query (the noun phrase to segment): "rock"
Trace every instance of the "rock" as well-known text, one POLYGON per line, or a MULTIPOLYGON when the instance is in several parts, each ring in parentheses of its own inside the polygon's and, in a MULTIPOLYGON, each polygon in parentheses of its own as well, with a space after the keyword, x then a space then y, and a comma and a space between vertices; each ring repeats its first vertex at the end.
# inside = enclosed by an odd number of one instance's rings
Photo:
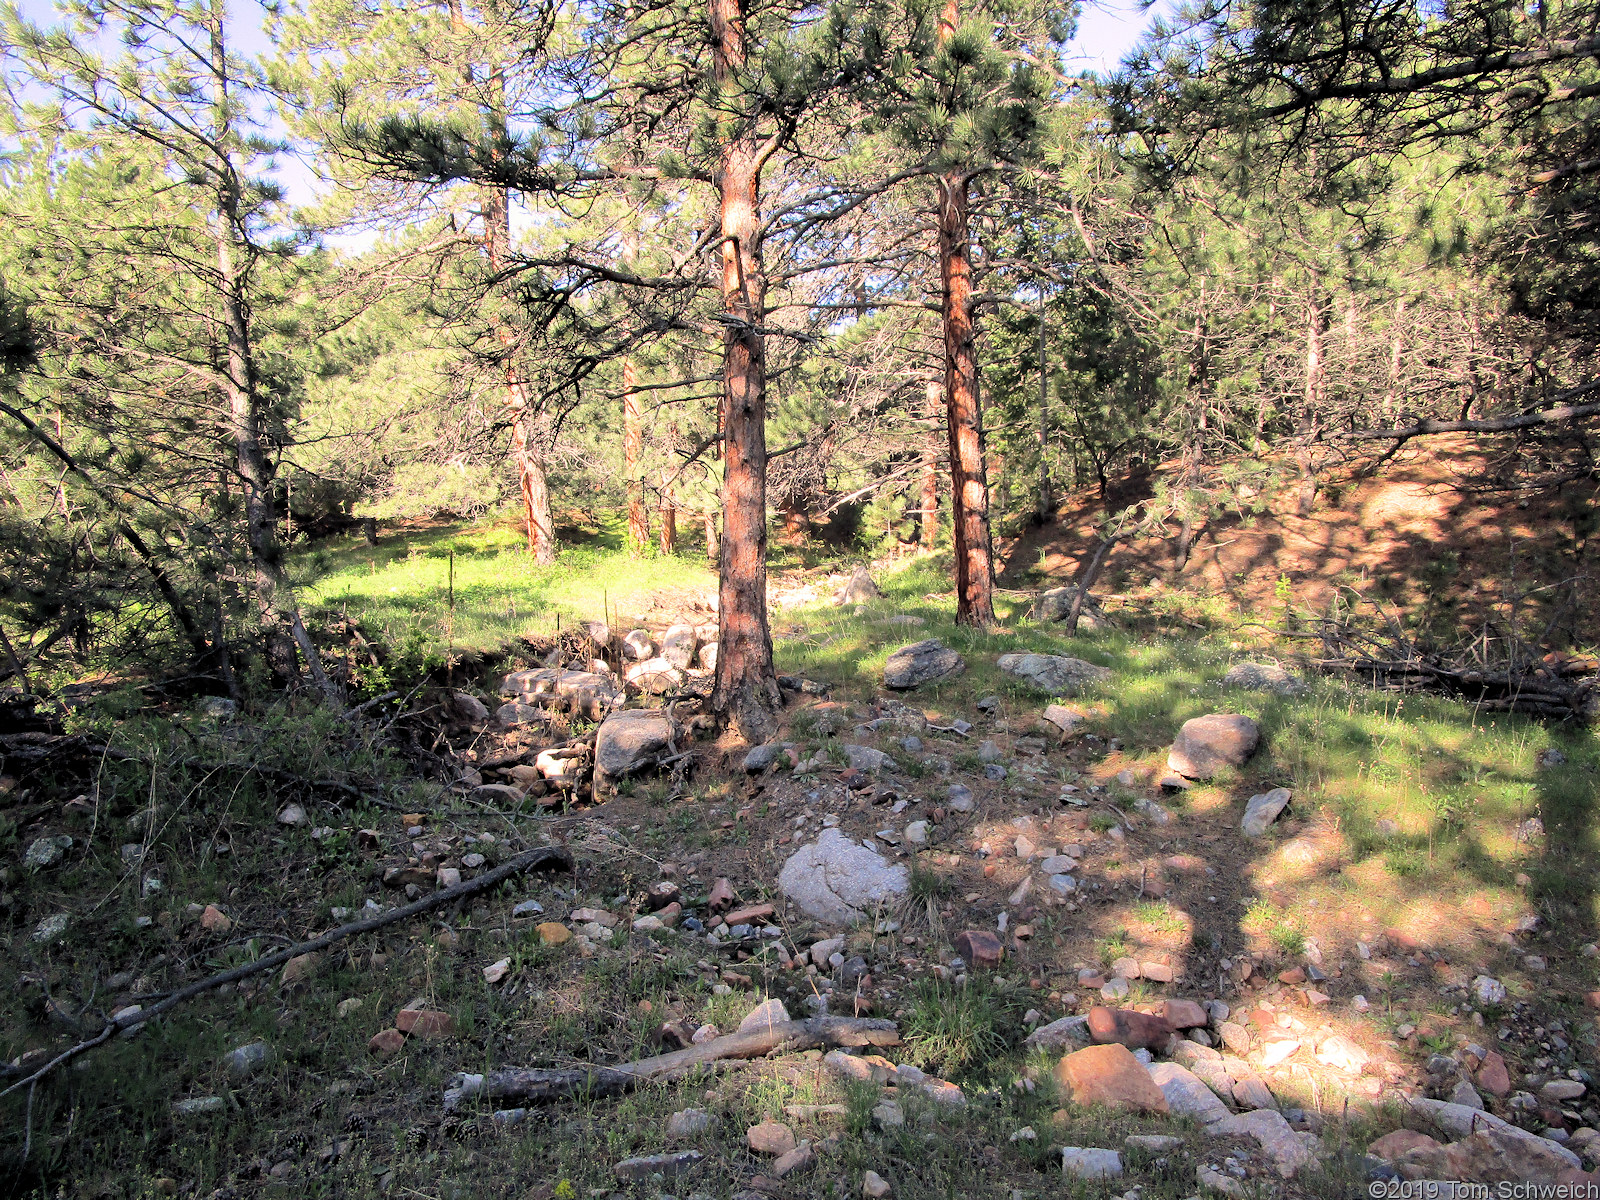
POLYGON ((746 754, 742 763, 743 769, 749 773, 756 773, 766 770, 781 757, 785 748, 782 743, 770 742, 751 748, 746 754))
POLYGON ((783 1155, 794 1149, 797 1144, 797 1140, 793 1132, 787 1125, 772 1121, 764 1121, 747 1129, 747 1143, 750 1149, 757 1153, 775 1157, 783 1155))
POLYGON ((711 912, 716 913, 729 909, 735 902, 736 896, 729 880, 724 877, 719 877, 715 880, 708 897, 708 908, 711 912))
POLYGON ((450 707, 453 715, 459 720, 469 724, 487 722, 489 715, 489 709, 480 699, 467 692, 458 690, 450 694, 450 707))
POLYGON ((1243 1064, 1226 1064, 1231 1080, 1231 1096, 1237 1106, 1246 1110, 1277 1110, 1278 1106, 1276 1099, 1259 1075, 1243 1064))
POLYGON ((397 1013, 396 1027, 402 1032, 412 1037, 427 1040, 451 1036, 456 1031, 453 1016, 440 1011, 408 1007, 397 1013))
MULTIPOLYGON (((1074 584, 1060 587, 1042 591, 1035 599, 1029 610, 1028 616, 1031 620, 1053 622, 1068 619, 1079 589, 1074 584)), ((1110 623, 1103 612, 1090 596, 1086 595, 1080 608, 1078 630, 1084 632, 1098 632, 1110 627, 1110 623)))
POLYGON ((595 743, 595 786, 597 790, 614 788, 616 780, 654 767, 663 755, 672 752, 677 732, 675 723, 670 716, 658 710, 632 709, 612 713, 600 724, 595 743))
POLYGON ((1140 963, 1140 976, 1147 980, 1160 983, 1169 983, 1173 982, 1175 975, 1172 967, 1164 963, 1152 962, 1140 963))
POLYGON ((1196 1001, 1180 999, 1167 999, 1163 1005, 1163 1016, 1167 1024, 1177 1030, 1204 1027, 1209 1023, 1209 1016, 1203 1006, 1196 1001))
POLYGON ((1281 1113, 1273 1109, 1259 1110, 1230 1116, 1209 1126, 1207 1132, 1215 1136, 1250 1137, 1256 1141, 1282 1178, 1292 1178, 1298 1171, 1314 1162, 1316 1140, 1312 1135, 1295 1133, 1281 1113))
POLYGON ((1300 1048, 1300 1041, 1291 1038, 1269 1041, 1262 1048, 1258 1065, 1261 1070, 1271 1070, 1292 1057, 1300 1048))
POLYGON ((1256 722, 1246 716, 1234 714, 1213 714, 1185 721, 1169 753, 1168 764, 1170 769, 1190 779, 1207 780, 1226 767, 1243 765, 1255 752, 1260 742, 1260 732, 1256 722))
POLYGON ((572 910, 569 916, 571 922, 578 925, 596 924, 608 929, 615 928, 621 924, 620 919, 613 913, 606 910, 589 907, 581 907, 572 910))
POLYGON ((1061 1150, 1064 1174, 1080 1179, 1093 1180, 1119 1177, 1123 1170, 1121 1156, 1117 1151, 1109 1149, 1075 1147, 1067 1146, 1061 1150))
POLYGON ((898 1128, 903 1126, 905 1121, 904 1111, 896 1101, 888 1099, 883 1099, 871 1110, 871 1116, 875 1125, 882 1130, 889 1130, 898 1128))
POLYGON ((648 632, 643 629, 634 629, 623 638, 623 648, 626 655, 636 661, 642 661, 651 658, 654 653, 654 644, 648 632))
POLYGON ((597 672, 568 670, 554 667, 541 667, 509 673, 500 683, 500 693, 522 703, 532 705, 554 701, 562 707, 591 716, 597 717, 620 700, 621 690, 614 676, 597 672))
POLYGON ((1149 1113, 1165 1113, 1169 1111, 1168 1102, 1145 1068, 1124 1045, 1113 1043, 1092 1046, 1065 1055, 1057 1064, 1054 1075, 1063 1093, 1073 1104, 1084 1107, 1099 1105, 1121 1110, 1149 1113))
POLYGON ((1165 1046, 1172 1037, 1173 1027, 1163 1018, 1125 1009, 1110 1009, 1103 1006, 1092 1006, 1086 1017, 1091 1040, 1097 1044, 1119 1043, 1131 1049, 1142 1048, 1156 1049, 1165 1046))
POLYGON ((291 803, 278 812, 276 819, 278 823, 292 827, 304 825, 308 819, 304 808, 298 804, 291 803))
POLYGON ((1182 1148, 1183 1140, 1175 1136, 1156 1134, 1135 1134, 1124 1137, 1124 1143, 1128 1148, 1154 1154, 1167 1154, 1182 1148))
POLYGON ((1448 1097, 1450 1103, 1458 1104, 1480 1110, 1484 1108, 1483 1101, 1469 1080, 1463 1078, 1457 1080, 1448 1097))
POLYGON ((834 1050, 823 1056, 823 1066, 832 1073, 847 1081, 868 1083, 877 1082, 887 1082, 887 1072, 881 1072, 882 1078, 878 1078, 872 1064, 859 1057, 842 1050, 834 1050))
POLYGON ((1076 695, 1085 688, 1109 679, 1111 675, 1110 669, 1076 658, 1043 654, 1013 652, 1001 655, 997 660, 997 667, 1039 691, 1056 696, 1076 695))
POLYGON ((1003 947, 995 933, 979 930, 966 930, 958 934, 953 941, 956 953, 972 967, 994 968, 999 965, 1004 956, 1003 947))
POLYGON ((359 1012, 364 1006, 364 999, 357 997, 350 997, 340 1001, 336 1008, 337 1019, 344 1020, 359 1012))
POLYGON ((263 1042, 254 1042, 239 1047, 223 1056, 221 1062, 228 1075, 235 1079, 243 1079, 268 1062, 270 1055, 269 1047, 263 1042))
POLYGON ((988 763, 998 761, 1004 756, 997 743, 990 739, 986 739, 979 745, 978 756, 980 762, 988 763))
POLYGON ((537 707, 517 701, 513 701, 500 705, 495 712, 495 720, 500 726, 508 728, 520 725, 540 722, 544 717, 543 712, 537 707))
POLYGON ((1246 837, 1259 837, 1265 832, 1288 805, 1293 796, 1289 788, 1277 788, 1269 792, 1252 796, 1248 801, 1240 828, 1246 837))
POLYGON ((882 1200, 890 1194, 891 1188, 888 1182, 872 1170, 866 1170, 862 1178, 862 1194, 869 1200, 882 1200))
POLYGON ((443 889, 453 887, 461 883, 461 871, 457 868, 441 867, 436 870, 435 883, 438 888, 443 889))
POLYGON ((701 669, 707 671, 715 671, 719 653, 719 643, 713 640, 701 646, 698 652, 698 662, 701 669))
POLYGON ((1484 1057, 1475 1075, 1476 1084, 1485 1091, 1499 1098, 1504 1098, 1510 1095, 1512 1088, 1512 1082, 1504 1058, 1496 1051, 1491 1050, 1484 1057))
POLYGON ((683 683, 684 678, 683 671, 664 658, 658 657, 633 664, 624 671, 624 678, 628 683, 644 693, 656 695, 672 691, 683 683))
POLYGON ((1482 1129, 1449 1145, 1417 1146, 1394 1159, 1394 1167, 1406 1180, 1450 1179, 1479 1184, 1513 1183, 1532 1184, 1554 1184, 1558 1175, 1573 1166, 1568 1160, 1577 1156, 1554 1142, 1510 1127, 1482 1129))
POLYGON ((511 962, 510 957, 504 957, 483 968, 483 975, 487 983, 493 985, 501 982, 510 974, 511 962))
POLYGON ((951 810, 957 812, 968 812, 972 810, 975 802, 971 790, 963 784, 951 784, 947 790, 947 803, 951 810))
POLYGON ((775 998, 768 998, 757 1005, 742 1020, 737 1029, 738 1034, 764 1031, 775 1025, 786 1023, 791 1019, 783 1003, 775 998))
POLYGON ((815 1160, 815 1155, 809 1141, 800 1144, 774 1161, 770 1168, 773 1178, 782 1179, 800 1172, 810 1167, 815 1160))
POLYGON ((573 937, 571 930, 557 922, 544 922, 536 925, 536 931, 543 945, 552 946, 564 944, 573 937))
POLYGON ((838 828, 824 829, 815 843, 802 846, 787 860, 779 874, 778 887, 788 899, 813 919, 837 926, 852 923, 883 906, 887 906, 910 888, 909 872, 904 865, 890 864, 884 857, 847 838, 838 828))
POLYGON ((1193 1072, 1175 1062, 1152 1063, 1147 1069, 1152 1082, 1157 1086, 1167 1101, 1170 1112, 1175 1115, 1191 1117, 1206 1127, 1228 1117, 1231 1113, 1214 1092, 1193 1072))
POLYGON ((1543 1085, 1537 1093, 1540 1098, 1550 1104, 1557 1105, 1569 1103, 1578 1099, 1584 1095, 1586 1088, 1582 1082, 1569 1079, 1555 1079, 1543 1085))
POLYGON ((929 639, 896 649, 887 659, 884 670, 885 685, 892 689, 907 690, 928 682, 959 673, 965 669, 965 661, 958 653, 945 647, 939 639, 929 639))
POLYGON ((1084 732, 1089 720, 1088 716, 1077 710, 1057 704, 1050 704, 1044 709, 1041 720, 1056 729, 1064 740, 1084 732))
POLYGON ((862 771, 876 772, 885 769, 893 769, 893 760, 885 753, 872 747, 854 744, 846 744, 841 747, 845 753, 849 767, 862 771))
POLYGON ((280 978, 280 983, 285 986, 293 986, 311 979, 319 970, 321 963, 321 955, 314 952, 290 958, 283 967, 280 978))
POLYGON ((1391 1132, 1377 1139, 1368 1146, 1367 1155, 1385 1161, 1393 1161, 1409 1151, 1419 1148, 1437 1148, 1440 1144, 1437 1140, 1425 1134, 1409 1129, 1400 1129, 1391 1132))
POLYGON ((1360 1046, 1344 1035, 1334 1035, 1323 1041, 1317 1050, 1316 1057, 1318 1061, 1339 1071, 1349 1074, 1359 1074, 1370 1060, 1370 1055, 1360 1046))
POLYGON ((659 1175, 666 1179, 676 1178, 690 1170, 702 1160, 703 1156, 700 1152, 692 1150, 633 1157, 617 1162, 613 1168, 614 1174, 623 1182, 646 1182, 653 1176, 659 1175))
POLYGON ((30 843, 23 857, 23 865, 32 870, 40 870, 55 866, 63 859, 65 850, 72 846, 72 837, 65 835, 38 838, 30 843))
POLYGON ((1439 1130, 1449 1137, 1464 1138, 1478 1131, 1501 1132, 1513 1137, 1525 1138, 1539 1143, 1538 1151, 1543 1154, 1545 1146, 1561 1161, 1563 1167, 1581 1168, 1581 1162, 1576 1155, 1562 1147, 1521 1129, 1490 1113, 1446 1102, 1420 1097, 1411 1097, 1406 1102, 1412 1116, 1419 1121, 1439 1130))
POLYGON ((1024 1041, 1024 1049, 1038 1049, 1057 1050, 1069 1046, 1082 1046, 1090 1041, 1087 1018, 1083 1016, 1066 1016, 1034 1030, 1024 1041))
POLYGON ((230 931, 233 925, 232 920, 223 911, 213 904, 208 904, 201 913, 200 922, 201 927, 209 932, 226 933, 230 931))
POLYGON ((665 1130, 665 1136, 668 1143, 698 1138, 711 1131, 716 1123, 716 1118, 706 1110, 690 1108, 673 1113, 668 1119, 665 1130))
POLYGON ((1222 682, 1225 687, 1240 689, 1269 691, 1282 696, 1295 696, 1306 692, 1306 684, 1277 664, 1267 663, 1239 663, 1231 667, 1224 676, 1222 682))
POLYGON ((681 671, 686 670, 694 664, 698 638, 694 627, 680 624, 669 627, 663 636, 659 658, 666 661, 669 665, 681 671))
POLYGON ((843 606, 864 603, 882 596, 881 591, 863 566, 857 565, 854 570, 850 579, 834 598, 835 606, 843 606))
POLYGON ((1479 1005, 1500 1005, 1506 1003, 1507 993, 1505 986, 1499 981, 1489 976, 1480 974, 1473 980, 1472 989, 1479 1005))
POLYGON ((369 1041, 369 1051, 385 1057, 398 1053, 405 1046, 405 1035, 397 1028, 388 1028, 373 1036, 369 1041))
POLYGON ((1109 1002, 1120 1001, 1127 998, 1131 989, 1127 978, 1119 976, 1105 982, 1099 990, 1102 998, 1109 1002))

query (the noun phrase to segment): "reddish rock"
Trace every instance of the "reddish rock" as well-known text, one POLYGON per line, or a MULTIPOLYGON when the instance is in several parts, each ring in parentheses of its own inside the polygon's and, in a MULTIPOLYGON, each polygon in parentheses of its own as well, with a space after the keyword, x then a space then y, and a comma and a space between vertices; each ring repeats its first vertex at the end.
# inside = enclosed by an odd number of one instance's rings
POLYGON ((747 1129, 747 1143, 750 1149, 757 1153, 776 1157, 784 1155, 795 1148, 797 1144, 796 1136, 787 1125, 773 1121, 764 1121, 747 1129))
POLYGON ((1296 985, 1304 983, 1307 977, 1303 968, 1295 967, 1280 972, 1277 977, 1279 982, 1288 985, 1296 985))
POLYGON ((658 911, 678 901, 680 897, 680 889, 677 884, 668 880, 662 880, 650 886, 646 893, 646 906, 653 911, 658 911))
POLYGON ((1261 1029, 1268 1030, 1277 1028, 1277 1022, 1275 1014, 1264 1009, 1258 1008, 1251 1011, 1247 1017, 1247 1021, 1261 1029))
POLYGON ((1409 1129, 1399 1129, 1377 1139, 1369 1146, 1367 1152, 1370 1156, 1386 1161, 1391 1161, 1414 1149, 1421 1148, 1437 1148, 1440 1144, 1437 1140, 1425 1134, 1409 1129))
POLYGON ((769 919, 774 915, 775 910, 773 904, 760 904, 740 908, 729 912, 723 918, 729 926, 752 923, 769 919))
POLYGON ((1591 1009, 1600 1010, 1600 990, 1590 991, 1584 994, 1584 1004, 1591 1009))
POLYGON ((1115 1109, 1147 1113, 1166 1113, 1170 1110, 1166 1098, 1144 1067, 1126 1046, 1113 1043, 1088 1047, 1064 1056, 1057 1064, 1054 1075, 1064 1094, 1072 1104, 1082 1107, 1101 1105, 1115 1109))
POLYGON ((1202 1027, 1208 1025, 1208 1015, 1205 1010, 1197 1001, 1178 999, 1169 999, 1164 1002, 1163 1015, 1168 1025, 1175 1029, 1184 1029, 1202 1027))
POLYGON ((1111 1009, 1098 1005, 1090 1008, 1087 1019, 1091 1039, 1098 1044, 1118 1043, 1129 1048, 1163 1048, 1171 1038, 1173 1028, 1164 1017, 1149 1015, 1126 1009, 1111 1009))
POLYGON ((1002 961, 1004 954, 1003 946, 996 934, 989 931, 967 930, 958 934, 954 940, 955 951, 969 966, 989 968, 995 967, 1002 961))
POLYGON ((655 915, 665 926, 673 927, 681 920, 683 911, 681 903, 674 902, 658 910, 655 915))
POLYGON ((381 1031, 369 1040, 369 1051, 384 1056, 390 1056, 402 1049, 405 1043, 405 1036, 398 1028, 390 1028, 381 1031))
POLYGON ((720 877, 714 881, 708 900, 708 907, 711 912, 719 912, 732 906, 735 901, 735 894, 729 880, 724 877, 720 877))
POLYGON ((303 983, 316 974, 321 962, 321 956, 316 953, 308 953, 291 958, 285 963, 281 976, 281 983, 287 987, 303 983))
POLYGON ((454 1033, 455 1025, 454 1020, 449 1014, 433 1010, 411 1009, 403 1009, 397 1015, 396 1026, 402 1032, 414 1037, 425 1039, 447 1037, 454 1033))
POLYGON ((1163 859, 1163 865, 1178 874, 1191 875, 1203 874, 1205 870, 1205 861, 1197 856, 1186 854, 1178 854, 1163 859))
POLYGON ((360 829, 356 832, 355 839, 357 847, 364 850, 374 850, 381 847, 381 836, 377 829, 360 829))
POLYGON ((200 919, 201 928, 211 932, 226 933, 232 929, 233 921, 215 905, 208 904, 202 913, 200 919))
POLYGON ((1490 1050, 1476 1072, 1475 1081, 1480 1088, 1498 1098, 1503 1098, 1511 1094, 1512 1084, 1508 1069, 1502 1056, 1496 1051, 1490 1050))

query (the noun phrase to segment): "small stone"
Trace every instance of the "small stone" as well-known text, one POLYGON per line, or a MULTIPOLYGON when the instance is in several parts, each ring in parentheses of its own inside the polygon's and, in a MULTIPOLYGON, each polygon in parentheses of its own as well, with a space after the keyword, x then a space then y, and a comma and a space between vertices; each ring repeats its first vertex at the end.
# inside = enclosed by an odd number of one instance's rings
POLYGON ((1181 1148, 1184 1144, 1181 1138, 1168 1135, 1152 1134, 1137 1134, 1128 1136, 1123 1140, 1126 1147, 1153 1154, 1168 1154, 1181 1148))
POLYGON ((1377 1139, 1368 1146, 1367 1152, 1371 1157, 1388 1162, 1397 1159, 1411 1150, 1419 1148, 1437 1148, 1440 1144, 1437 1140, 1423 1133, 1408 1129, 1400 1129, 1391 1132, 1377 1139))
POLYGON ((573 936, 572 931, 563 924, 556 922, 546 922, 536 925, 536 931, 542 944, 549 946, 557 946, 570 941, 573 936))
POLYGON ((789 1022, 791 1018, 782 1002, 774 998, 770 998, 756 1005, 742 1020, 737 1029, 737 1033, 763 1032, 777 1025, 789 1022))
POLYGON ((668 1119, 665 1130, 666 1140, 670 1143, 698 1138, 709 1132, 716 1125, 716 1118, 706 1110, 690 1108, 673 1113, 668 1119))
POLYGON ((321 964, 321 955, 314 952, 293 957, 286 962, 281 972, 280 983, 285 986, 293 986, 308 981, 316 974, 321 964))
POLYGON ((700 1045, 712 1041, 721 1036, 721 1030, 713 1024, 703 1024, 696 1028, 691 1037, 692 1044, 700 1045))
POLYGON ((1481 1098, 1471 1082, 1464 1078, 1457 1080, 1448 1097, 1449 1102, 1471 1108, 1482 1110, 1485 1107, 1481 1098))
POLYGON ((350 997, 340 1001, 336 1008, 336 1015, 338 1019, 343 1020, 348 1018, 362 1009, 364 1005, 364 999, 357 997, 350 997))
POLYGON ((269 1046, 261 1042, 253 1042, 237 1048, 222 1057, 222 1066, 233 1079, 243 1079, 265 1064, 270 1056, 269 1046))
POLYGON ((1251 1040, 1248 1032, 1244 1026, 1235 1022, 1225 1021, 1217 1028, 1223 1043, 1226 1048, 1236 1054, 1242 1055, 1248 1053, 1251 1044, 1251 1040))
POLYGON ((1289 788, 1276 788, 1266 793, 1254 795, 1247 801, 1245 814, 1241 820, 1241 832, 1247 837, 1261 837, 1290 803, 1293 793, 1289 788))
POLYGON ((277 822, 286 826, 295 827, 303 825, 307 822, 307 815, 305 809, 298 804, 291 803, 279 811, 276 818, 277 822))
POLYGON ((1547 1083, 1540 1088, 1538 1094, 1540 1098, 1551 1104, 1564 1104, 1578 1099, 1584 1095, 1586 1088, 1582 1082, 1569 1079, 1557 1079, 1547 1083))
POLYGON ((1127 998, 1131 989, 1130 983, 1126 977, 1117 977, 1105 982, 1099 990, 1102 998, 1109 1002, 1116 1002, 1127 998))
POLYGON ((1180 999, 1167 999, 1163 1005, 1163 1015, 1168 1025, 1175 1029, 1188 1029, 1206 1026, 1209 1022, 1209 1015, 1197 1001, 1180 999))
POLYGON ((890 1194, 891 1190, 890 1184, 873 1170, 868 1170, 863 1173, 862 1184, 862 1194, 869 1200, 882 1200, 890 1194))
POLYGON ((199 922, 202 928, 210 932, 221 933, 225 934, 231 930, 233 922, 223 911, 213 904, 208 904, 201 913, 199 922))
POLYGON ((497 984, 504 980, 510 972, 511 962, 510 957, 504 957, 482 969, 485 981, 492 985, 497 984))
POLYGON ((773 1177, 781 1179, 800 1172, 810 1167, 816 1158, 810 1142, 803 1142, 774 1161, 770 1168, 773 1177))
POLYGON ((172 1103, 171 1108, 175 1116, 188 1117, 204 1115, 220 1112, 225 1108, 225 1100, 219 1096, 208 1096, 176 1101, 172 1103))
POLYGON ((1490 1050, 1484 1057, 1475 1075, 1478 1086, 1498 1098, 1504 1098, 1511 1093, 1512 1083, 1508 1069, 1503 1057, 1496 1051, 1490 1050))
POLYGON ((957 954, 970 966, 989 968, 998 967, 1004 956, 1004 949, 998 937, 989 931, 975 930, 966 930, 957 935, 953 943, 957 954))
POLYGON ((699 1163, 704 1156, 698 1151, 686 1150, 676 1152, 632 1157, 616 1163, 613 1168, 614 1174, 623 1182, 646 1182, 653 1176, 659 1175, 666 1179, 673 1179, 685 1173, 699 1163))
POLYGON ((56 865, 63 859, 65 850, 71 846, 72 840, 69 836, 63 835, 56 837, 39 837, 29 844, 23 858, 24 865, 33 870, 45 869, 56 865))
POLYGON ((905 1119, 904 1111, 898 1103, 892 1100, 885 1099, 879 1102, 872 1110, 871 1115, 874 1122, 879 1129, 886 1130, 896 1129, 904 1125, 905 1119))
POLYGON ((405 1036, 398 1028, 390 1028, 381 1031, 369 1040, 369 1051, 382 1056, 389 1056, 401 1050, 405 1044, 405 1036))
POLYGON ((797 1140, 794 1133, 787 1125, 773 1121, 764 1121, 747 1129, 747 1144, 753 1152, 775 1157, 783 1155, 796 1148, 797 1140))
POLYGON ((1480 1005, 1500 1005, 1506 1002, 1507 992, 1503 983, 1489 976, 1480 974, 1473 981, 1472 986, 1473 992, 1480 1005))
POLYGON ((951 784, 947 790, 947 804, 952 811, 959 812, 970 812, 974 806, 974 797, 969 788, 962 784, 951 784))
POLYGON ((405 1034, 421 1039, 447 1038, 455 1032, 455 1023, 451 1014, 427 1009, 407 1008, 400 1010, 396 1018, 396 1027, 405 1034))
POLYGON ((1108 1149, 1075 1147, 1068 1146, 1062 1148, 1063 1171, 1066 1175, 1085 1180, 1116 1178, 1122 1174, 1123 1168, 1121 1157, 1117 1151, 1108 1149))

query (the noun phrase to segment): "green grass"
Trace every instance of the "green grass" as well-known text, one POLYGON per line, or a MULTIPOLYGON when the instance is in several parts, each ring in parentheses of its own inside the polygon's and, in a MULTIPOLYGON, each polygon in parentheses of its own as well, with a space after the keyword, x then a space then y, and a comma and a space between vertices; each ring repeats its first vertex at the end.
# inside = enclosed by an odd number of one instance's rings
POLYGON ((626 615, 660 589, 683 589, 714 596, 716 571, 701 556, 631 556, 622 551, 621 526, 613 521, 592 532, 581 545, 564 545, 556 564, 540 567, 530 561, 520 529, 503 522, 486 521, 385 536, 375 548, 354 537, 323 542, 292 557, 292 573, 313 616, 346 615, 359 621, 367 638, 376 636, 391 647, 404 645, 408 637, 464 653, 495 653, 523 635, 553 633, 558 617, 562 625, 626 615))

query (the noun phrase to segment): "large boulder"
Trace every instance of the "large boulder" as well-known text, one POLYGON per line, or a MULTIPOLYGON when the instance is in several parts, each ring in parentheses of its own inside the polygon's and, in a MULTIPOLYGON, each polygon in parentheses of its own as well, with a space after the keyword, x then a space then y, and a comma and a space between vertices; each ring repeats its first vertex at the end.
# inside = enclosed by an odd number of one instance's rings
POLYGON ((1208 780, 1225 768, 1241 766, 1254 754, 1260 742, 1260 727, 1249 717, 1237 714, 1212 714, 1185 721, 1169 753, 1168 767, 1188 779, 1208 780))
POLYGON ((965 661, 957 652, 946 647, 937 639, 929 639, 896 649, 887 659, 884 670, 884 680, 887 687, 899 690, 911 689, 925 683, 959 673, 965 669, 965 661))
POLYGON ((1262 690, 1285 696, 1295 696, 1306 692, 1306 683, 1278 665, 1271 663, 1239 663, 1231 666, 1222 679, 1224 687, 1246 690, 1262 690))
POLYGON ((1077 658, 1044 654, 1011 652, 1000 656, 996 662, 1000 669, 1014 676, 1035 689, 1051 695, 1075 695, 1088 686, 1110 678, 1111 670, 1077 658))
POLYGON ((835 597, 835 605, 842 606, 863 603, 881 597, 882 593, 865 568, 857 565, 848 583, 835 597))
POLYGON ((679 670, 685 670, 694 664, 698 638, 694 627, 682 624, 669 627, 663 636, 660 657, 679 670))
POLYGON ((1450 1145, 1419 1143, 1393 1159, 1394 1168, 1404 1178, 1410 1180, 1448 1179, 1480 1184, 1517 1183, 1554 1185, 1560 1172, 1572 1169, 1570 1162, 1571 1153, 1552 1141, 1536 1136, 1518 1136, 1499 1129, 1482 1129, 1450 1145))
POLYGON ((683 672, 665 657, 657 657, 633 664, 626 668, 624 676, 628 684, 641 692, 654 695, 668 692, 682 685, 684 678, 683 672))
MULTIPOLYGON (((1036 621, 1053 622, 1065 620, 1069 615, 1079 589, 1074 584, 1042 591, 1035 599, 1028 613, 1029 618, 1036 621)), ((1091 597, 1086 596, 1080 611, 1078 629, 1087 632, 1096 632, 1111 627, 1108 619, 1091 597)))
POLYGON ((803 845, 783 864, 777 884, 786 897, 810 917, 830 925, 844 925, 861 919, 906 893, 911 882, 906 866, 890 863, 883 856, 846 837, 838 828, 824 829, 815 843, 803 845))
POLYGON ((1148 1069, 1151 1079, 1160 1089, 1167 1101, 1171 1112, 1176 1115, 1191 1117, 1204 1126, 1210 1126, 1229 1117, 1230 1111, 1207 1085, 1191 1071, 1174 1062, 1153 1063, 1148 1069))
POLYGON ((603 722, 596 734, 594 784, 597 793, 614 790, 616 780, 654 767, 662 756, 673 751, 678 730, 671 717, 659 710, 632 709, 615 712, 603 722))

